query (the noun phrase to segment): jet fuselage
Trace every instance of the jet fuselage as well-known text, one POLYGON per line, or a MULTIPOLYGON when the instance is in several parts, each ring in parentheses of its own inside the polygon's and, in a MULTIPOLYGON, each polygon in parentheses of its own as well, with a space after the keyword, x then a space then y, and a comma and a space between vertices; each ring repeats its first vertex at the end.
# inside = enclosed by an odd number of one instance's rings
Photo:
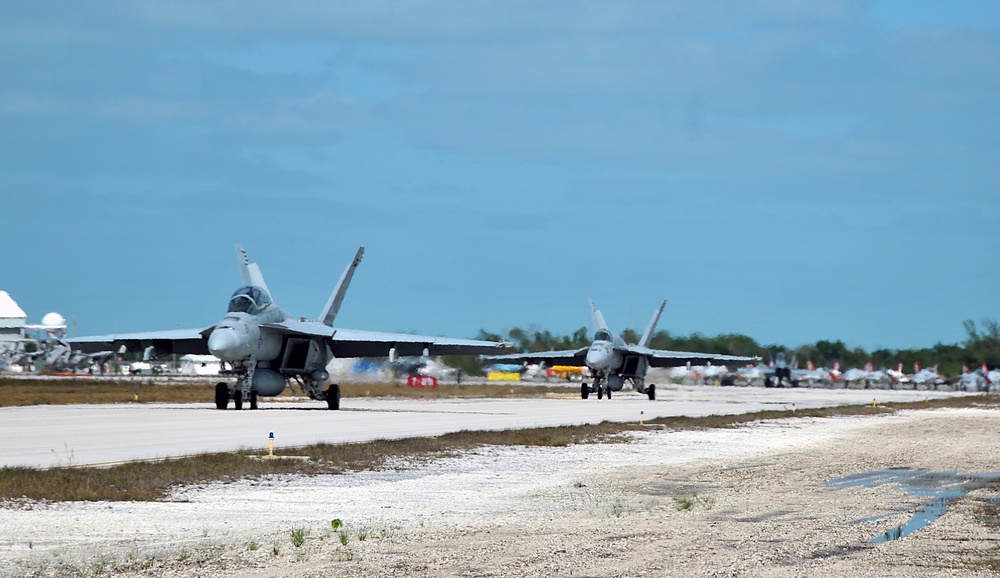
POLYGON ((260 325, 268 323, 278 323, 288 318, 288 314, 272 303, 270 297, 263 288, 249 286, 238 289, 230 300, 229 311, 215 327, 208 339, 208 347, 210 352, 221 360, 229 362, 242 361, 253 359, 257 361, 272 361, 278 358, 282 347, 282 335, 275 331, 269 331, 260 325))

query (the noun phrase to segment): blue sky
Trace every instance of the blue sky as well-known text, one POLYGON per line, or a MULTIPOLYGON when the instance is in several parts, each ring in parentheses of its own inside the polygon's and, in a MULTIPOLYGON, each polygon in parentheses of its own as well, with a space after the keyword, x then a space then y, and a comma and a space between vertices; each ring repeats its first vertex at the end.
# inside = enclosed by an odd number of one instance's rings
POLYGON ((0 282, 35 322, 52 309, 75 321, 78 334, 206 326, 217 322, 239 281, 233 246, 240 242, 260 265, 278 304, 296 315, 315 317, 359 244, 368 248, 337 323, 345 327, 462 336, 520 326, 570 332, 590 321, 586 300, 593 297, 614 329, 643 327, 661 299, 670 299, 660 326, 676 334, 738 332, 768 343, 795 345, 831 338, 866 347, 904 348, 962 341, 964 319, 1000 318, 996 287, 1000 286, 1000 4, 991 1, 503 2, 5 2, 0 5, 0 238, 5 249, 0 282))

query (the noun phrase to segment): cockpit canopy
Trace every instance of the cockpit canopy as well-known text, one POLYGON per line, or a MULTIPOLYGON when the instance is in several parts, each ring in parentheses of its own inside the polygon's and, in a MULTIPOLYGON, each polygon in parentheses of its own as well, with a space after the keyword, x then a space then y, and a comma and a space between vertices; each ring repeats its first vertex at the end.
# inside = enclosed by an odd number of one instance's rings
POLYGON ((601 329, 596 332, 594 339, 594 341, 612 341, 612 337, 610 332, 604 329, 601 329))
POLYGON ((259 287, 253 286, 245 286, 237 290, 232 296, 229 303, 228 312, 241 312, 254 315, 264 310, 271 305, 272 301, 267 291, 259 287))

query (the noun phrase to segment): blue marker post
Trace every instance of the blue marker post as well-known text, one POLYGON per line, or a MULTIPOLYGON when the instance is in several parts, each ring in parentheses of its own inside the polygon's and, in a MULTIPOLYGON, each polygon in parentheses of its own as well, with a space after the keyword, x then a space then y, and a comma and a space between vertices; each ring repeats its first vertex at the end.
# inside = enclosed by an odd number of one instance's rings
POLYGON ((269 452, 268 456, 270 457, 274 457, 274 432, 270 432, 269 435, 269 452))
POLYGON ((643 424, 644 418, 644 411, 641 411, 640 414, 640 425, 645 425, 643 424))

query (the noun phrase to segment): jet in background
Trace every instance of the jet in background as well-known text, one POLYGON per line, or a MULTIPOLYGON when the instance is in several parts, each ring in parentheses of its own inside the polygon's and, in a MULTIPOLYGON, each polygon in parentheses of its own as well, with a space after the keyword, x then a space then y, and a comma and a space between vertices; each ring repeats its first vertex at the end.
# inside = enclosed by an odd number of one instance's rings
POLYGON ((1000 383, 1000 368, 996 368, 992 370, 989 370, 987 364, 983 362, 982 369, 990 385, 992 385, 1000 383))
POLYGON ((588 368, 593 378, 593 386, 584 381, 581 386, 581 395, 584 400, 596 392, 600 400, 606 394, 609 400, 613 391, 620 391, 627 380, 640 393, 647 395, 650 400, 655 400, 655 384, 645 384, 645 377, 649 367, 678 367, 690 364, 698 365, 753 362, 758 358, 737 356, 649 349, 649 344, 660 316, 666 304, 665 300, 655 312, 647 328, 636 345, 628 345, 620 336, 611 334, 601 312, 589 300, 593 322, 596 332, 591 345, 580 349, 486 356, 482 358, 491 361, 526 363, 544 363, 548 365, 569 365, 588 368))
POLYGON ((845 388, 854 382, 864 382, 867 390, 871 385, 889 381, 889 377, 886 371, 880 369, 876 371, 872 362, 867 362, 863 369, 853 368, 846 371, 842 374, 842 379, 845 383, 845 388))
POLYGON ((955 390, 962 390, 971 392, 988 391, 989 380, 987 376, 988 371, 984 363, 982 368, 972 371, 967 365, 963 365, 963 372, 955 384, 955 390))
POLYGON ((837 379, 832 372, 836 369, 836 365, 833 371, 822 368, 817 368, 811 360, 807 360, 807 370, 792 369, 798 381, 803 381, 810 385, 814 385, 817 383, 831 383, 837 379))
POLYGON ((907 374, 903 371, 903 364, 901 361, 895 370, 886 370, 886 373, 893 382, 902 384, 906 384, 912 382, 911 376, 907 374))
MULTIPOLYGON (((783 387, 786 380, 794 387, 798 387, 799 383, 798 377, 793 371, 791 366, 786 362, 784 352, 779 351, 776 355, 772 363, 761 369, 765 377, 765 387, 783 387)), ((793 357, 793 366, 795 361, 793 357)))
POLYGON ((938 365, 935 365, 931 368, 927 368, 921 369, 919 362, 915 362, 914 367, 915 372, 911 377, 911 381, 916 385, 925 385, 929 384, 933 385, 937 384, 939 380, 943 380, 943 376, 940 376, 937 372, 938 365))
POLYGON ((767 367, 759 364, 750 364, 736 369, 736 374, 737 378, 743 381, 748 385, 753 385, 758 381, 763 382, 766 378, 764 369, 767 367))
POLYGON ((237 244, 236 249, 242 285, 230 298, 227 313, 218 324, 202 329, 186 329, 73 338, 65 340, 84 352, 106 349, 146 350, 147 358, 151 352, 171 354, 212 354, 233 368, 228 373, 236 377, 234 387, 222 381, 216 385, 215 401, 218 409, 225 409, 232 398, 236 409, 242 409, 244 400, 249 400, 251 409, 257 409, 257 396, 278 396, 294 380, 311 399, 326 401, 330 409, 340 409, 340 387, 334 383, 324 390, 322 385, 329 377, 327 366, 333 357, 389 357, 392 362, 397 356, 460 355, 476 355, 495 352, 506 345, 495 342, 333 328, 333 324, 354 274, 362 259, 364 247, 359 248, 355 257, 345 270, 326 304, 315 321, 293 317, 276 305, 256 263, 249 263, 244 249, 237 244))

